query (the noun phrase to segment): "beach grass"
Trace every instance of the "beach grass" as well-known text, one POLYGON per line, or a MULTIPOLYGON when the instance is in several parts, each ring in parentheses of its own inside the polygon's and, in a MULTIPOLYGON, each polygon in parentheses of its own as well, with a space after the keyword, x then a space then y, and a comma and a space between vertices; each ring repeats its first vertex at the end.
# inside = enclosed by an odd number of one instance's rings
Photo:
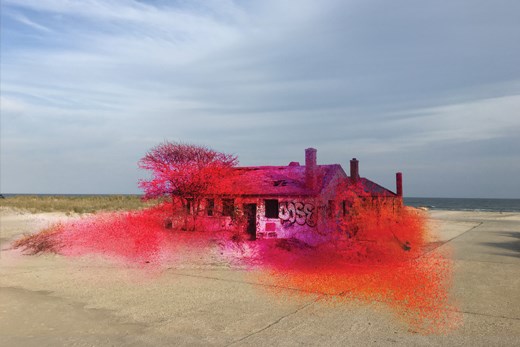
POLYGON ((154 205, 156 202, 152 201, 146 202, 141 201, 140 195, 103 195, 81 196, 62 196, 58 195, 52 196, 22 195, 16 195, 0 199, 0 207, 5 208, 10 208, 33 213, 46 212, 54 212, 77 213, 81 214, 86 213, 93 213, 103 211, 136 210, 154 205))

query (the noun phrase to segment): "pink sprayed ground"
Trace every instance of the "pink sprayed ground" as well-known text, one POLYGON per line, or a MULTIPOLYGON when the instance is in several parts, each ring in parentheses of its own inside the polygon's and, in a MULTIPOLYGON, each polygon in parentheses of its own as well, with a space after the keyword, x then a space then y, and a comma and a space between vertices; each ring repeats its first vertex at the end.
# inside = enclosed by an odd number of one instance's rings
POLYGON ((55 225, 52 234, 53 242, 59 245, 59 253, 68 256, 99 254, 126 262, 161 267, 173 267, 188 254, 217 254, 221 262, 254 270, 258 275, 259 280, 273 288, 295 288, 294 295, 319 295, 336 300, 361 300, 365 302, 385 302, 398 316, 419 332, 442 332, 458 323, 455 311, 447 295, 452 274, 452 263, 448 257, 432 252, 426 253, 425 234, 427 230, 426 217, 410 209, 403 209, 398 216, 388 211, 360 211, 357 222, 361 224, 356 238, 333 237, 329 243, 314 248, 295 240, 267 240, 249 241, 233 239, 231 233, 218 233, 183 231, 174 231, 164 228, 164 218, 167 208, 160 206, 150 209, 134 212, 99 214, 55 225))

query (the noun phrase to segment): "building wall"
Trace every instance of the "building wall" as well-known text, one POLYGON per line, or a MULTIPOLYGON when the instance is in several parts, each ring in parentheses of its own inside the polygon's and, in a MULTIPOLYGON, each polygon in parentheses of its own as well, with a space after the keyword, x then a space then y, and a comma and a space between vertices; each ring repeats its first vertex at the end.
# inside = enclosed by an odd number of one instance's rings
POLYGON ((317 224, 317 210, 315 201, 309 198, 297 197, 287 198, 281 197, 277 199, 278 201, 278 215, 275 219, 266 217, 265 199, 257 199, 257 238, 285 238, 298 237, 298 235, 315 231, 317 224))
POLYGON ((242 222, 242 227, 245 227, 245 216, 243 216, 243 204, 256 204, 256 235, 258 239, 277 238, 289 238, 294 237, 303 239, 305 234, 312 234, 317 233, 320 215, 324 215, 321 210, 323 207, 315 199, 307 197, 263 197, 259 198, 248 197, 244 198, 234 198, 235 210, 235 218, 222 215, 223 207, 222 198, 215 198, 214 209, 213 216, 207 216, 205 200, 202 201, 201 212, 199 218, 202 222, 206 230, 210 231, 223 230, 231 230, 236 227, 238 223, 242 222), (266 216, 266 200, 278 200, 278 212, 274 218, 270 218, 266 216))
POLYGON ((246 225, 243 213, 243 204, 256 204, 256 239, 285 238, 296 238, 313 245, 326 240, 330 229, 330 222, 336 220, 341 216, 341 202, 334 201, 332 210, 328 199, 332 199, 333 195, 325 197, 317 198, 301 196, 297 197, 244 197, 234 198, 236 214, 234 218, 227 216, 222 216, 223 207, 221 198, 215 198, 214 215, 210 217, 206 216, 204 201, 201 210, 203 215, 198 218, 204 220, 204 228, 209 231, 226 230, 232 230, 237 228, 245 229, 246 225), (274 199, 278 200, 278 214, 273 218, 267 217, 265 201, 274 199))

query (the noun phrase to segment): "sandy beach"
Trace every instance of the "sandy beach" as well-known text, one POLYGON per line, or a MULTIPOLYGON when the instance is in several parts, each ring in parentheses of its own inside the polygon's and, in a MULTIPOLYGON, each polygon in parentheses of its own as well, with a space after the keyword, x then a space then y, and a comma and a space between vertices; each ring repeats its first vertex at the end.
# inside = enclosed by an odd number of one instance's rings
POLYGON ((9 248, 10 242, 26 233, 33 233, 56 221, 76 217, 58 213, 27 214, 3 208, 0 212, 1 242, 0 265, 0 337, 2 346, 46 346, 69 345, 79 346, 236 345, 430 345, 515 346, 520 340, 520 213, 465 212, 459 211, 430 211, 429 216, 438 233, 431 241, 432 252, 444 252, 453 259, 454 276, 449 294, 462 320, 450 331, 431 334, 418 333, 396 318, 381 301, 370 304, 354 301, 343 301, 334 305, 322 302, 317 295, 296 299, 279 289, 275 296, 249 272, 203 261, 180 267, 172 267, 158 271, 117 264, 95 256, 73 258, 50 254, 27 256, 9 248))

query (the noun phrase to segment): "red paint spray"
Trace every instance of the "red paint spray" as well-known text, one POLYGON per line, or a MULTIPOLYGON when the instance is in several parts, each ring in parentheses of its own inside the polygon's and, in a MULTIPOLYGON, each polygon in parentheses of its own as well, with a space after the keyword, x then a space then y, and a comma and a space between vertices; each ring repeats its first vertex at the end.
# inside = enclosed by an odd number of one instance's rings
POLYGON ((331 231, 331 241, 317 246, 311 246, 297 240, 267 240, 249 241, 233 238, 231 233, 219 233, 184 231, 173 231, 164 227, 164 220, 171 212, 171 207, 166 204, 142 211, 100 214, 57 225, 51 239, 61 254, 72 256, 98 254, 136 264, 151 266, 174 266, 185 259, 179 258, 194 253, 203 254, 213 249, 221 257, 220 261, 227 261, 234 265, 255 270, 260 281, 275 288, 294 288, 294 295, 318 294, 336 300, 356 300, 385 303, 414 329, 421 332, 439 332, 456 322, 454 310, 449 301, 448 292, 452 271, 450 258, 433 252, 427 254, 425 239, 428 228, 425 216, 416 210, 401 206, 395 207, 392 201, 377 200, 369 201, 365 198, 352 198, 350 216, 338 227, 331 231))

